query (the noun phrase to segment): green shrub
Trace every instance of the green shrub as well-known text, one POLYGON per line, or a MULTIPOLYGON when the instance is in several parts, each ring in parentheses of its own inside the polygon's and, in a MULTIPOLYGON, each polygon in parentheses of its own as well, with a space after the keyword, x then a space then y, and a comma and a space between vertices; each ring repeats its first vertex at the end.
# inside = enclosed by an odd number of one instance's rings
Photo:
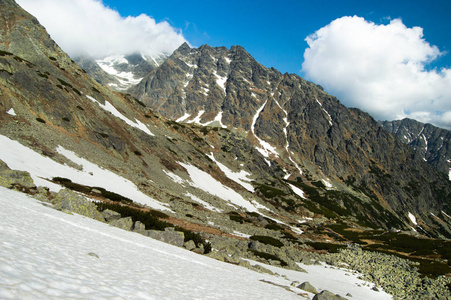
POLYGON ((39 117, 35 119, 37 120, 37 121, 45 124, 47 122, 45 120, 39 117))
POLYGON ((262 243, 274 246, 279 248, 283 246, 284 244, 280 241, 279 240, 272 237, 266 236, 254 235, 250 237, 251 240, 258 241, 262 243))
POLYGON ((54 61, 58 60, 54 57, 50 56, 49 59, 53 61, 54 61))
POLYGON ((136 150, 135 149, 134 154, 138 156, 142 156, 142 153, 140 151, 136 150))
POLYGON ((93 87, 92 86, 92 90, 97 93, 101 93, 100 92, 97 88, 93 87))
POLYGON ((287 266, 288 264, 284 261, 278 257, 274 255, 268 253, 262 252, 256 250, 248 249, 248 251, 253 253, 253 254, 257 256, 265 259, 268 260, 280 261, 282 267, 283 266, 287 266))
POLYGON ((72 86, 72 90, 77 94, 80 96, 81 96, 81 92, 77 89, 73 87, 72 86))
POLYGON ((72 85, 61 79, 57 78, 57 80, 62 84, 60 85, 66 86, 72 88, 72 85))
POLYGON ((0 56, 4 56, 9 55, 7 56, 12 56, 13 54, 9 52, 0 50, 0 56))
POLYGON ((67 122, 70 122, 70 119, 66 117, 64 117, 61 119, 67 122))
POLYGON ((84 111, 83 107, 82 107, 78 105, 77 104, 76 108, 82 111, 84 111))

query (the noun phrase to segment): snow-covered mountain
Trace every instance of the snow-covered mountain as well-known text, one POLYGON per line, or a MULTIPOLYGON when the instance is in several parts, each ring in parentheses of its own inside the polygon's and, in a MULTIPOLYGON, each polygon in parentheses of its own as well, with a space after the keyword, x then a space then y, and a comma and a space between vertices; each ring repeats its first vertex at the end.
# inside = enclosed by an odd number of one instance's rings
POLYGON ((87 73, 100 83, 116 91, 124 91, 137 84, 151 71, 160 65, 169 55, 162 53, 156 57, 139 53, 135 54, 125 55, 113 55, 97 59, 85 57, 78 57, 74 59, 87 73))
MULTIPOLYGON (((211 291, 197 275, 219 276, 215 270, 220 269, 231 287, 221 286, 220 291, 235 298, 251 297, 241 287, 261 279, 271 291, 266 294, 300 292, 297 287, 305 278, 320 290, 328 289, 343 296, 359 293, 341 281, 336 285, 331 277, 322 284, 317 277, 319 264, 331 269, 346 266, 372 283, 364 285, 401 298, 416 299, 448 297, 451 269, 447 263, 451 237, 450 182, 421 159, 412 155, 412 150, 380 127, 366 113, 345 107, 319 87, 298 77, 262 67, 242 47, 193 49, 184 45, 130 90, 134 95, 116 92, 98 83, 60 49, 37 20, 23 10, 12 0, 0 0, 0 186, 27 194, 43 203, 45 207, 8 190, 0 189, 0 197, 7 216, 2 216, 0 258, 0 295, 9 298, 27 296, 27 291, 79 298, 82 293, 100 297, 133 295, 135 284, 122 277, 114 264, 119 258, 132 264, 133 280, 150 269, 162 279, 173 275, 195 285, 193 298, 202 298, 211 291), (78 237, 77 244, 86 246, 80 256, 67 250, 71 233, 78 237), (84 289, 82 269, 88 278, 100 276, 102 286, 84 289), (51 233, 53 250, 43 254, 41 236, 49 238, 45 233, 51 233), (241 266, 254 271, 285 273, 289 280, 249 272, 241 266), (62 276, 65 284, 48 286, 41 280, 62 276), (92 247, 92 239, 109 245, 121 255, 110 253, 107 247, 92 247), (195 276, 187 268, 187 259, 196 261, 195 276), (28 259, 16 261, 10 249, 28 259), (23 241, 21 228, 26 228, 29 241, 23 241), (128 232, 108 231, 109 226, 119 227, 128 232), (177 250, 162 244, 154 239, 178 246, 177 250), (159 259, 152 262, 142 248, 159 259), (92 259, 100 263, 87 266, 86 259, 92 259), (42 254, 42 261, 27 250, 42 254), (110 281, 97 273, 108 274, 112 273, 110 281), (105 291, 106 282, 115 286, 105 291), (176 261, 182 268, 167 264, 176 261), (300 262, 307 272, 301 275, 300 262), (82 219, 79 214, 96 220, 82 219)), ((129 72, 134 60, 128 56, 104 61, 104 68, 115 67, 113 73, 129 72), (124 58, 128 63, 119 68, 124 58)), ((138 287, 142 298, 158 298, 169 290, 138 287)), ((167 298, 185 298, 187 285, 183 285, 167 298)), ((321 299, 306 291, 304 297, 321 299)), ((354 278, 346 282, 356 289, 354 278)))

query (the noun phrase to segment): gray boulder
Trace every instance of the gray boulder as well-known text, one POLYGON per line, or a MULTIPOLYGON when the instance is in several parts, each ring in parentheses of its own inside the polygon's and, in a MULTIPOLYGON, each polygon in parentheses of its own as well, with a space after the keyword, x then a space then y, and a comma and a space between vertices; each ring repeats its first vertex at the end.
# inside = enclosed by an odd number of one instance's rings
POLYGON ((58 192, 53 200, 55 204, 54 208, 60 210, 64 211, 68 211, 82 215, 99 221, 103 221, 104 219, 101 213, 97 210, 97 206, 93 203, 87 200, 87 199, 71 190, 67 189, 63 189, 58 192))
POLYGON ((298 287, 298 288, 303 290, 314 294, 318 294, 318 292, 315 287, 314 287, 308 282, 304 282, 296 287, 298 287))
POLYGON ((326 290, 325 290, 320 293, 315 295, 312 300, 346 300, 348 299, 337 294, 333 294, 333 293, 326 290))
POLYGON ((168 231, 147 230, 147 235, 152 238, 180 247, 183 247, 184 243, 184 234, 183 232, 167 230, 168 231))
POLYGON ((133 231, 136 232, 143 234, 147 233, 146 232, 145 227, 145 225, 139 221, 137 221, 134 223, 134 227, 133 231))
POLYGON ((194 241, 192 240, 190 240, 184 243, 184 248, 186 248, 186 249, 191 251, 192 250, 196 248, 196 245, 194 241))
POLYGON ((0 160, 0 186, 6 187, 9 188, 15 185, 18 185, 26 188, 30 188, 35 187, 35 185, 29 173, 24 171, 12 170, 7 166, 7 164, 0 160))
POLYGON ((133 225, 133 221, 131 217, 127 217, 125 218, 121 218, 117 220, 114 220, 108 223, 111 225, 125 230, 131 231, 133 225))
POLYGON ((102 213, 105 220, 105 221, 110 222, 114 221, 115 220, 119 220, 121 218, 121 214, 115 211, 109 210, 110 209, 105 209, 102 213))

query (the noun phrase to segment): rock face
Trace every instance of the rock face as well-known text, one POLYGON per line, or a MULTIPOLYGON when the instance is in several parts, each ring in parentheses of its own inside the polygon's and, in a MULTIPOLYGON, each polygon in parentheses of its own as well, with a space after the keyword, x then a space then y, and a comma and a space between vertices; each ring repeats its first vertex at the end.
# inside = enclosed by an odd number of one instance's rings
POLYGON ((184 243, 184 234, 183 232, 175 231, 167 229, 167 230, 163 231, 151 230, 147 231, 147 235, 152 238, 171 244, 179 247, 183 247, 184 243))
POLYGON ((101 213, 97 209, 96 205, 84 198, 83 196, 79 195, 72 191, 67 189, 63 189, 55 196, 54 201, 56 202, 55 207, 56 209, 73 212, 91 218, 101 221, 105 220, 104 219, 101 213))
POLYGON ((451 179, 451 132, 448 130, 436 127, 430 124, 426 124, 407 118, 406 119, 394 121, 386 121, 380 122, 381 126, 388 131, 395 134, 402 142, 411 146, 417 155, 423 159, 436 169, 445 174, 451 179))

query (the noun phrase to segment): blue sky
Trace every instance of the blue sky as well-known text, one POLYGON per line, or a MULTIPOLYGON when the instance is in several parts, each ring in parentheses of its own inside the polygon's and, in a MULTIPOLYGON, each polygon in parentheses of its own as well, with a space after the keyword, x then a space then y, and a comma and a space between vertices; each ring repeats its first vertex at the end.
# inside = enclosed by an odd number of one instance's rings
MULTIPOLYGON (((451 1, 447 0, 434 1, 418 0, 402 1, 404 0, 379 1, 353 0, 349 1, 323 0, 239 1, 183 1, 103 0, 104 4, 116 10, 123 16, 135 16, 144 13, 154 18, 157 22, 165 20, 175 28, 180 29, 190 44, 196 47, 206 44, 213 46, 224 46, 241 45, 261 63, 267 67, 274 67, 282 72, 297 73, 302 69, 303 54, 307 44, 304 40, 307 36, 336 19, 345 16, 359 16, 376 23, 388 23, 389 19, 401 18, 406 27, 418 26, 423 28, 426 40, 443 51, 451 51, 451 1)), ((451 67, 451 53, 440 58, 433 66, 451 67)))
POLYGON ((195 48, 207 43, 213 47, 241 45, 259 62, 267 67, 273 67, 282 72, 294 73, 323 86, 327 92, 335 96, 348 107, 357 107, 369 113, 377 120, 393 120, 408 117, 451 130, 451 0, 383 0, 377 1, 335 0, 223 1, 191 1, 97 0, 15 0, 23 7, 38 18, 58 44, 72 57, 83 55, 99 58, 114 54, 126 54, 138 51, 152 56, 162 52, 170 53, 186 41, 195 48))

